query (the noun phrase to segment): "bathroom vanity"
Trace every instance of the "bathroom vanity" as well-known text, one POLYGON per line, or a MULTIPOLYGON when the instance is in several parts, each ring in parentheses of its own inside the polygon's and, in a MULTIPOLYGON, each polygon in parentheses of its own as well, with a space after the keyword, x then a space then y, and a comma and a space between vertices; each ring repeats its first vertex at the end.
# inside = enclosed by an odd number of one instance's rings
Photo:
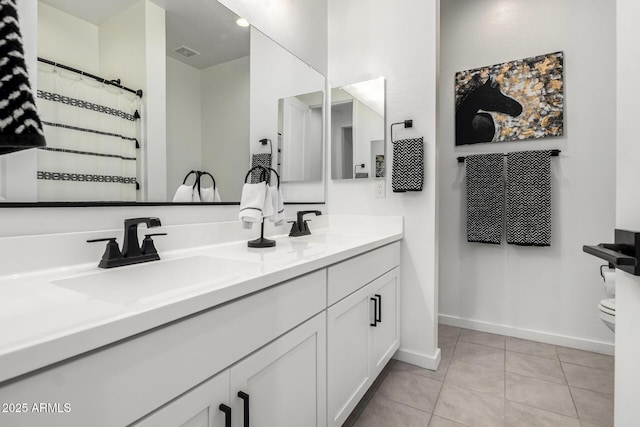
POLYGON ((39 319, 42 328, 15 326, 32 335, 16 341, 14 334, 0 341, 0 402, 8 408, 0 413, 0 425, 109 426, 340 426, 399 347, 399 272, 402 219, 396 216, 365 220, 360 226, 341 227, 338 221, 305 237, 276 236, 277 246, 268 250, 248 249, 244 240, 163 253, 161 261, 106 270, 81 266, 0 279, 0 296, 16 298, 39 297, 40 314, 52 316, 39 319), (85 319, 64 319, 73 314, 85 319))

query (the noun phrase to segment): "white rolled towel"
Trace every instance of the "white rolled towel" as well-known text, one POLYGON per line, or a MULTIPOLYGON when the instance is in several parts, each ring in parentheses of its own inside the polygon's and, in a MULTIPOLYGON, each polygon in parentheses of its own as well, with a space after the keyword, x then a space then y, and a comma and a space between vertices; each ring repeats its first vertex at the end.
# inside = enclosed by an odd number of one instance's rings
POLYGON ((262 221, 264 217, 265 201, 267 194, 267 185, 265 182, 253 183, 245 183, 243 187, 240 204, 239 218, 244 228, 251 229, 253 224, 254 223, 262 221))
POLYGON ((180 185, 177 190, 173 198, 173 202, 192 202, 193 198, 194 188, 190 185, 180 185))
POLYGON ((217 188, 211 187, 207 187, 205 188, 201 188, 200 191, 200 198, 202 202, 220 202, 221 200, 220 195, 217 188))

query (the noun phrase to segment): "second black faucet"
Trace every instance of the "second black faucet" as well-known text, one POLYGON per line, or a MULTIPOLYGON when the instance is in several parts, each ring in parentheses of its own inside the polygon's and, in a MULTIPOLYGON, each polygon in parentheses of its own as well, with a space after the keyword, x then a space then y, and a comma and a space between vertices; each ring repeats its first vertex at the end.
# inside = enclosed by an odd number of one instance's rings
POLYGON ((289 235, 291 237, 295 237, 307 235, 310 235, 311 233, 306 220, 304 220, 304 215, 309 214, 314 214, 317 216, 322 215, 321 211, 317 210, 308 210, 304 211, 297 211, 297 221, 291 223, 293 224, 289 235))

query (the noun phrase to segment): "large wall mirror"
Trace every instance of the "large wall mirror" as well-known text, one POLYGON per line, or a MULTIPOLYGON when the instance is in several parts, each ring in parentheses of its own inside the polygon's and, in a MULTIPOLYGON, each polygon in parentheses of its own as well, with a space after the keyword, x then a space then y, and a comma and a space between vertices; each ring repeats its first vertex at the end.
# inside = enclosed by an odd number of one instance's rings
POLYGON ((5 202, 173 202, 239 202, 245 175, 256 154, 269 153, 273 167, 284 176, 286 202, 323 202, 323 170, 324 76, 253 27, 238 25, 240 17, 215 0, 125 0, 102 2, 79 0, 38 0, 38 57, 47 61, 38 61, 38 104, 48 146, 0 157, 0 199, 5 202), (181 185, 192 185, 199 175, 201 187, 210 188, 215 180, 216 198, 195 197, 190 201, 176 196, 181 185), (136 91, 142 89, 142 97, 70 71, 66 66, 108 79, 120 79, 121 84, 136 91), (292 98, 306 104, 307 111, 291 113, 292 98))
POLYGON ((334 88, 331 92, 331 179, 348 179, 381 178, 385 177, 386 158, 385 147, 385 81, 381 78, 371 80, 334 88))

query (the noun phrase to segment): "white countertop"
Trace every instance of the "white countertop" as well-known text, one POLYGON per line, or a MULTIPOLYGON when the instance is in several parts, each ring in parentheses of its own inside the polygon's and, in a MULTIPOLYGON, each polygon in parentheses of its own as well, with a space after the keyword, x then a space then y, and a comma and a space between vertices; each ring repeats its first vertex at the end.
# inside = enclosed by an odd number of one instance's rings
POLYGON ((248 248, 245 240, 160 253, 163 260, 111 269, 100 269, 93 263, 0 277, 0 383, 32 371, 151 329, 360 254, 401 239, 403 235, 401 217, 364 217, 351 223, 360 225, 312 229, 313 235, 293 238, 284 235, 274 236, 277 244, 274 248, 256 249, 248 248))

